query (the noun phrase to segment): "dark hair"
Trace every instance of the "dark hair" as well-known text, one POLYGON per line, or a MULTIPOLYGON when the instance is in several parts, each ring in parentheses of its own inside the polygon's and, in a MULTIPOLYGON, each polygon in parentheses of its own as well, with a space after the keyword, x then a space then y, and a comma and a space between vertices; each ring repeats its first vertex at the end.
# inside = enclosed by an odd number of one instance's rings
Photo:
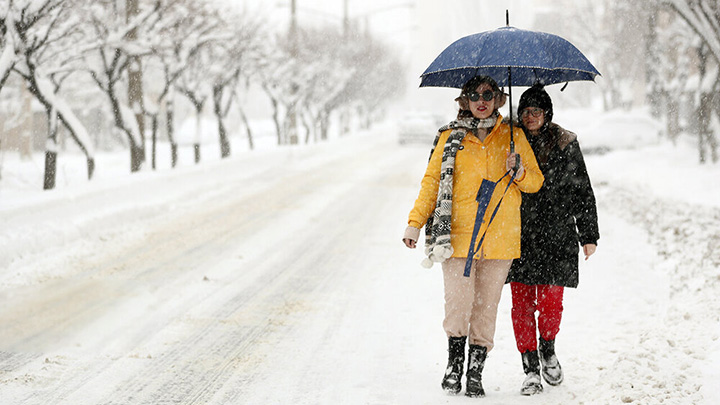
POLYGON ((478 75, 480 76, 475 76, 467 81, 463 86, 461 90, 461 94, 454 100, 460 102, 460 108, 458 112, 458 118, 469 117, 473 116, 470 110, 463 108, 462 100, 467 98, 469 94, 476 90, 481 84, 489 84, 495 95, 495 109, 496 111, 504 105, 506 100, 506 96, 499 87, 496 81, 492 77, 485 75, 478 75))
MULTIPOLYGON (((545 113, 545 122, 542 128, 547 127, 552 120, 553 116, 553 108, 552 101, 548 93, 544 90, 544 86, 539 84, 535 84, 521 95, 518 106, 518 117, 520 117, 524 109, 530 107, 534 107, 543 109, 545 113)), ((520 120, 520 124, 522 125, 522 120, 520 120)))
POLYGON ((558 144, 560 135, 557 126, 552 126, 551 123, 553 116, 553 108, 552 101, 549 95, 541 84, 535 84, 521 95, 518 106, 519 127, 529 136, 529 140, 538 162, 543 164, 548 161, 550 152, 554 146, 558 144), (544 121, 542 126, 539 130, 539 136, 535 137, 531 137, 521 118, 523 110, 530 107, 541 108, 544 112, 544 121))
POLYGON ((476 76, 467 81, 463 86, 461 92, 461 96, 465 96, 473 92, 480 85, 484 83, 490 85, 493 91, 500 94, 500 89, 497 83, 494 79, 489 76, 482 75, 480 76, 476 76))

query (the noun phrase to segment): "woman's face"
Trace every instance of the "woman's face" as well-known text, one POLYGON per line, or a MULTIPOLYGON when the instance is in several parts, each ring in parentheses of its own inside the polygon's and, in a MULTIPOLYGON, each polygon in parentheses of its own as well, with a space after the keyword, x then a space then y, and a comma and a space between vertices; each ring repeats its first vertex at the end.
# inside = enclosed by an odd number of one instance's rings
POLYGON ((495 110, 495 97, 491 86, 486 83, 482 83, 474 90, 480 97, 468 97, 469 108, 475 118, 482 119, 489 118, 495 110), (493 93, 493 97, 489 100, 485 100, 483 96, 487 91, 493 93), (477 101, 473 101, 472 98, 477 98, 477 101))
POLYGON ((545 114, 543 109, 535 107, 526 107, 521 113, 521 118, 523 125, 527 128, 529 132, 536 132, 544 125, 545 121, 545 114))

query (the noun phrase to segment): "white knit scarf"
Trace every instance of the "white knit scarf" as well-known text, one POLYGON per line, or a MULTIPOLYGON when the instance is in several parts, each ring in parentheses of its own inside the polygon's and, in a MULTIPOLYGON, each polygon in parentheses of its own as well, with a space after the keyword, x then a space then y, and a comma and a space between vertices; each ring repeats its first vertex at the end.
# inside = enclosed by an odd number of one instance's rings
POLYGON ((475 132, 479 128, 486 128, 490 130, 495 126, 498 116, 497 110, 491 117, 484 119, 472 118, 460 118, 439 129, 430 154, 430 157, 437 146, 441 133, 449 129, 453 130, 446 141, 444 146, 441 165, 440 178, 435 208, 432 216, 427 221, 425 231, 426 236, 425 249, 426 258, 422 262, 423 266, 429 268, 436 262, 441 263, 453 255, 453 249, 450 242, 451 238, 451 230, 453 185, 455 158, 461 143, 468 131, 475 132))

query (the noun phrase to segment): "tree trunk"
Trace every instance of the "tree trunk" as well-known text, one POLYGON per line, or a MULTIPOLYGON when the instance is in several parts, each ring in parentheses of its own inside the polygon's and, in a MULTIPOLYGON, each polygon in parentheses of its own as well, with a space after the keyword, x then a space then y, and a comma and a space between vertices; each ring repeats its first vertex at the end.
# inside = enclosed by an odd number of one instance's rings
POLYGON ((106 92, 111 104, 116 127, 126 134, 130 147, 130 168, 131 172, 136 172, 140 170, 144 158, 144 154, 140 149, 132 134, 132 131, 126 127, 121 108, 120 103, 115 92, 113 83, 109 83, 106 92))
POLYGON ((301 114, 301 120, 303 127, 305 131, 305 144, 309 144, 310 143, 311 133, 311 127, 305 115, 306 114, 301 114))
MULTIPOLYGON (((699 92, 699 102, 696 114, 697 118, 698 148, 700 163, 706 163, 710 159, 717 162, 717 144, 711 127, 713 110, 713 103, 714 99, 713 94, 717 86, 718 79, 716 78, 712 89, 705 88, 701 85, 699 92)), ((709 56, 709 49, 707 45, 703 43, 697 50, 700 61, 699 67, 700 83, 704 83, 708 73, 707 65, 709 56)))
POLYGON ((326 110, 323 110, 320 114, 320 138, 323 142, 324 141, 328 139, 329 125, 329 120, 330 112, 326 110))
POLYGON ((45 163, 44 182, 43 189, 46 190, 54 189, 56 181, 57 154, 57 152, 48 150, 45 154, 45 163))
POLYGON ((646 79, 648 86, 648 91, 646 95, 652 114, 657 117, 662 116, 662 111, 661 107, 662 99, 660 79, 658 72, 660 64, 657 50, 658 48, 657 26, 658 10, 658 5, 651 2, 644 7, 648 7, 647 18, 647 38, 645 42, 645 52, 644 59, 645 63, 646 79))
MULTIPOLYGON (((128 68, 128 96, 129 106, 135 114, 135 118, 137 122, 140 134, 140 144, 133 152, 133 164, 130 166, 136 171, 140 170, 142 163, 146 160, 145 153, 145 146, 144 109, 142 79, 142 69, 140 57, 135 56, 131 58, 128 68)), ((126 0, 126 21, 130 21, 135 16, 139 14, 139 0, 126 0)), ((129 40, 134 40, 137 35, 134 28, 127 35, 129 40)))
POLYGON ((239 108, 240 115, 243 122, 246 128, 246 131, 248 139, 248 146, 250 150, 254 150, 254 144, 253 137, 249 123, 249 122, 243 110, 239 108))
POLYGON ((218 123, 218 131, 220 144, 221 158, 226 158, 230 156, 231 152, 231 148, 224 122, 224 118, 225 114, 223 110, 222 102, 223 94, 223 87, 219 85, 213 88, 213 107, 218 123))
POLYGON ((717 141, 711 127, 711 118, 713 114, 713 95, 702 91, 699 102, 699 107, 697 112, 698 118, 698 141, 699 163, 705 163, 711 160, 714 164, 718 160, 717 145, 717 141))
POLYGON ((350 115, 348 111, 347 112, 347 107, 345 107, 341 110, 340 115, 340 136, 342 136, 347 135, 350 131, 350 115))
POLYGON ((54 189, 56 184, 57 162, 57 148, 58 120, 57 112, 52 106, 46 105, 46 110, 48 130, 48 137, 45 156, 45 168, 43 189, 46 190, 54 189))
POLYGON ((131 172, 136 172, 141 170, 142 164, 144 160, 144 151, 142 145, 138 145, 131 137, 130 144, 130 156, 131 154, 130 162, 131 166, 130 167, 131 172))
POLYGON ((196 104, 196 131, 195 135, 196 141, 193 145, 194 151, 194 158, 195 164, 199 164, 201 156, 200 153, 200 149, 202 137, 202 121, 201 114, 202 108, 196 104))
POLYGON ((172 100, 173 99, 169 99, 166 105, 166 124, 167 134, 171 149, 171 167, 175 168, 178 162, 178 146, 174 138, 174 104, 172 100))
POLYGON ((680 132, 679 115, 679 104, 676 97, 666 92, 665 94, 665 98, 667 110, 667 129, 668 137, 674 144, 678 137, 680 132))
POLYGON ((152 126, 152 143, 151 147, 152 153, 151 161, 152 170, 156 170, 156 166, 157 144, 158 118, 158 114, 151 114, 152 126))
POLYGON ((176 143, 171 143, 171 164, 172 168, 176 167, 178 160, 178 144, 176 143))
POLYGON ((271 98, 271 102, 273 107, 273 112, 272 117, 275 125, 277 138, 277 144, 282 146, 283 142, 283 132, 282 127, 279 120, 278 103, 274 98, 271 98))
POLYGON ((95 164, 94 158, 90 157, 88 157, 87 160, 87 164, 88 180, 91 180, 94 174, 95 164))
POLYGON ((289 144, 293 145, 298 144, 299 140, 297 125, 297 113, 296 102, 289 105, 287 117, 286 126, 287 131, 286 134, 286 138, 289 142, 289 144))
POLYGON ((275 125, 277 141, 277 145, 283 145, 283 127, 280 122, 279 113, 279 103, 277 99, 265 84, 262 88, 264 89, 271 103, 272 109, 272 117, 274 125, 275 125))
POLYGON ((218 125, 221 154, 221 158, 228 158, 231 154, 231 148, 226 129, 223 120, 220 116, 218 119, 218 125))

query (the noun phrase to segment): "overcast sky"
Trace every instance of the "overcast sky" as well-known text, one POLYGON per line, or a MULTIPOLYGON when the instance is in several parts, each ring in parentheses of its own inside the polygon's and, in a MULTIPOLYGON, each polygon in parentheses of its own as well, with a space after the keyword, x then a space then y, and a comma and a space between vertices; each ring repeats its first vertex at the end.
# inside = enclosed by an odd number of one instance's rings
MULTIPOLYGON (((387 42, 397 44, 399 54, 408 64, 408 100, 414 109, 454 109, 455 90, 431 88, 418 89, 419 76, 442 50, 460 37, 505 26, 505 10, 510 12, 510 25, 531 30, 534 16, 533 10, 543 4, 545 0, 512 0, 500 2, 490 0, 296 0, 297 21, 300 26, 337 24, 339 29, 342 25, 345 1, 348 6, 348 18, 364 29, 366 24, 374 36, 383 38, 387 42)), ((280 29, 290 22, 290 0, 216 0, 265 14, 280 29)))

